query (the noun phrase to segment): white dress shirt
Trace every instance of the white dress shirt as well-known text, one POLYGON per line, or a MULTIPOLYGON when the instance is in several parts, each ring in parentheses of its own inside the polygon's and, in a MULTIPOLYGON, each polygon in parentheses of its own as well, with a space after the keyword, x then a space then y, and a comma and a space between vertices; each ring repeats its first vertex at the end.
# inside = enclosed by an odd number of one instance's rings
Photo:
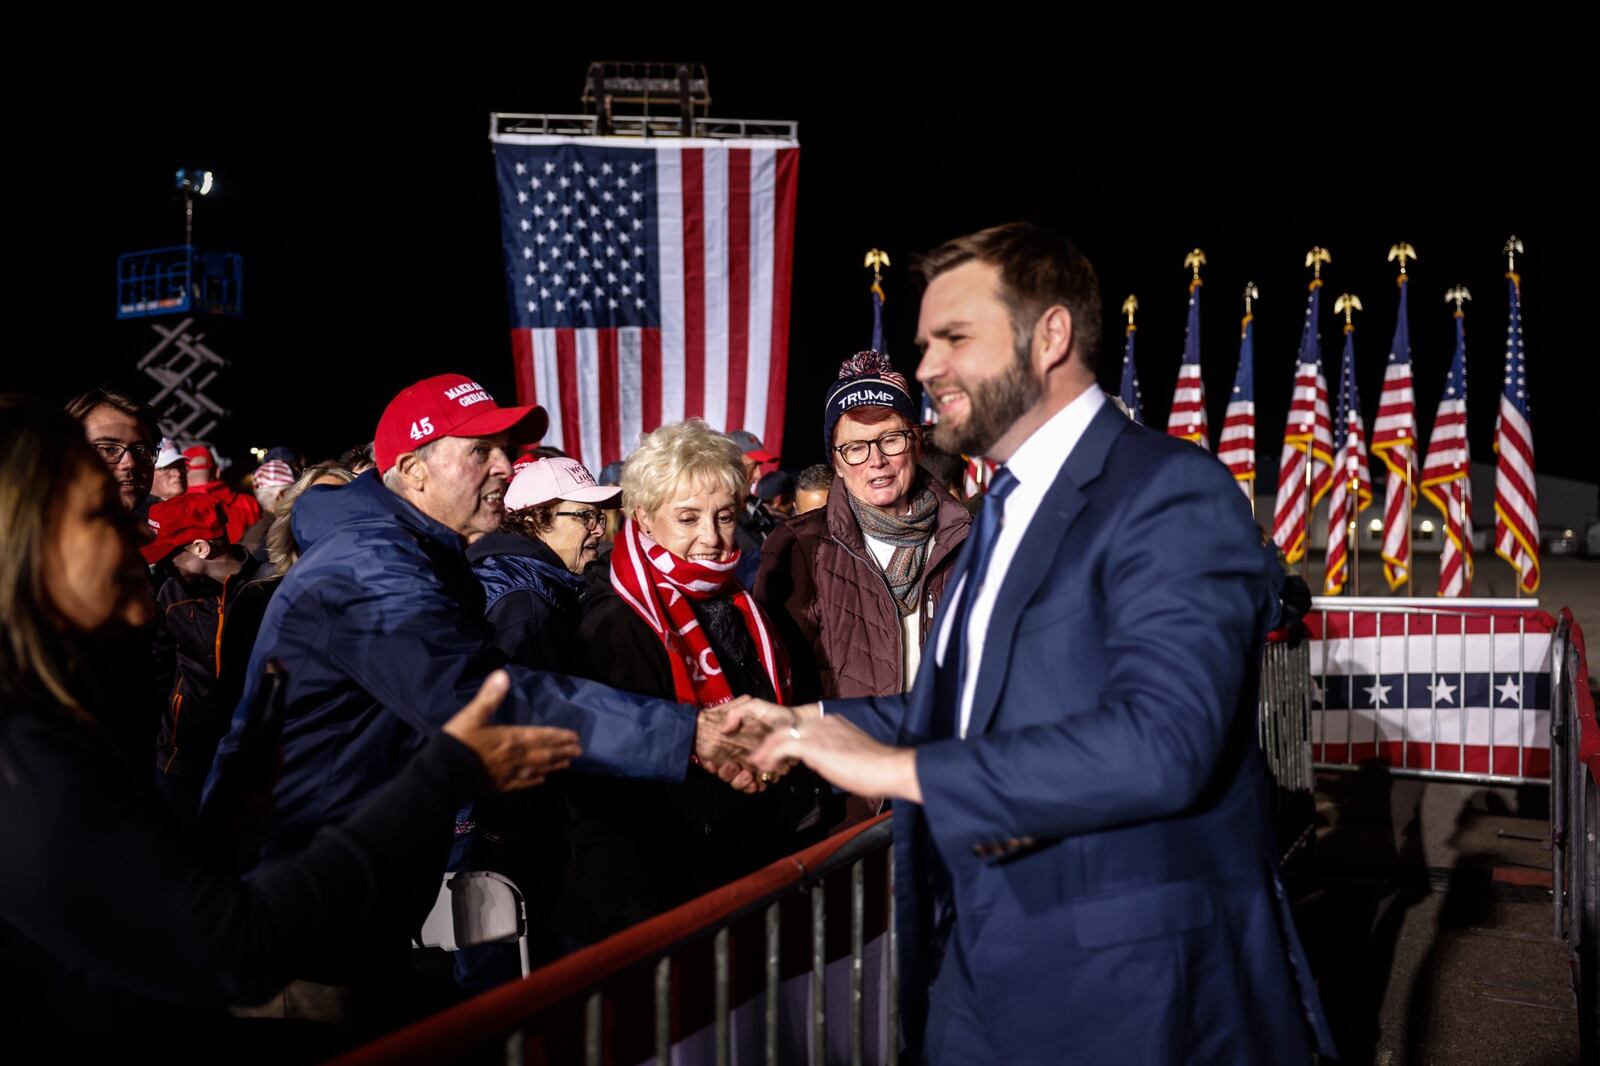
MULTIPOLYGON (((1004 502, 1004 520, 989 562, 985 578, 974 599, 965 636, 967 663, 960 708, 959 736, 966 737, 987 631, 999 590, 1014 560, 1021 541, 1036 512, 1074 447, 1105 400, 1105 393, 1097 386, 1091 386, 1032 434, 1016 451, 1005 465, 1018 482, 1004 502)), ((936 665, 942 666, 953 620, 967 587, 964 574, 950 601, 937 636, 936 665)))

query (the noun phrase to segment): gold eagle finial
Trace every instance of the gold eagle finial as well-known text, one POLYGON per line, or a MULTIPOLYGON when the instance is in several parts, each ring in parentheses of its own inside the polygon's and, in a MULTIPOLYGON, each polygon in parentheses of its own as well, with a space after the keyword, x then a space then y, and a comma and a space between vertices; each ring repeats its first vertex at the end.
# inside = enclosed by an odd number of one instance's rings
POLYGON ((1320 281, 1320 266, 1331 262, 1331 254, 1324 248, 1320 246, 1315 246, 1305 256, 1305 266, 1312 268, 1314 272, 1314 281, 1320 281))

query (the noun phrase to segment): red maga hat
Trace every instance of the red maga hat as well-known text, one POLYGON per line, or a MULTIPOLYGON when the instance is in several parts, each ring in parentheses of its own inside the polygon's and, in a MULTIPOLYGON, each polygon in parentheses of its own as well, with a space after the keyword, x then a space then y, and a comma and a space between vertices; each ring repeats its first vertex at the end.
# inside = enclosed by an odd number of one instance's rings
POLYGON ((155 538, 139 549, 148 564, 154 565, 176 551, 197 540, 217 540, 226 538, 226 517, 213 495, 205 493, 184 493, 150 506, 147 519, 155 538))
POLYGON ((400 392, 383 411, 374 439, 374 460, 380 475, 388 472, 398 457, 442 436, 485 437, 506 433, 515 441, 538 441, 548 428, 548 415, 541 406, 500 407, 480 384, 460 374, 444 374, 422 380, 400 392))

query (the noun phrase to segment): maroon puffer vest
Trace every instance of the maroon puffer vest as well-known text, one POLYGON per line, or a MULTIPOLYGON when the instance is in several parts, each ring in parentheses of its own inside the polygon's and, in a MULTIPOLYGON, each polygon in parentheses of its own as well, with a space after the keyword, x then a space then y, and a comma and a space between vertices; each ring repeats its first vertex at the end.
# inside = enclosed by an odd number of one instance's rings
MULTIPOLYGON (((785 604, 770 604, 771 609, 785 609, 809 639, 815 655, 823 697, 889 696, 903 690, 903 631, 897 606, 866 545, 841 483, 836 482, 826 507, 790 520, 776 536, 779 557, 772 562, 807 571, 791 573, 793 593, 785 604), (784 532, 793 536, 792 545, 783 545, 784 532)), ((959 549, 967 535, 972 518, 962 504, 941 487, 933 485, 939 504, 932 549, 920 576, 921 638, 925 642, 959 549)))

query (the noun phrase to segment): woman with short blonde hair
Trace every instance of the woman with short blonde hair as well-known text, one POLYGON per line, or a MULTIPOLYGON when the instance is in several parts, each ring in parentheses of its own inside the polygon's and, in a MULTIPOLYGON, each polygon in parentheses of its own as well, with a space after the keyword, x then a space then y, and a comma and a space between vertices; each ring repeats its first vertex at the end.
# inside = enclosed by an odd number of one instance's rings
POLYGON ((730 438, 713 430, 702 420, 692 419, 684 422, 667 424, 644 436, 639 446, 625 461, 621 477, 624 507, 631 512, 640 511, 649 514, 659 509, 679 487, 700 483, 727 491, 736 507, 744 505, 747 490, 743 468, 743 454, 730 438))
MULTIPOLYGON (((608 570, 592 567, 580 631, 590 676, 620 688, 708 708, 746 694, 788 703, 791 695, 787 657, 770 621, 734 576, 740 554, 735 544, 736 518, 748 491, 739 445, 698 419, 662 426, 644 437, 621 471, 625 523, 615 542, 608 570)), ((748 796, 727 789, 711 774, 694 767, 682 783, 662 784, 577 777, 569 778, 569 864, 558 923, 564 933, 586 942, 598 939, 791 853, 827 828, 818 800, 821 785, 807 772, 788 775, 763 794, 748 796)))

